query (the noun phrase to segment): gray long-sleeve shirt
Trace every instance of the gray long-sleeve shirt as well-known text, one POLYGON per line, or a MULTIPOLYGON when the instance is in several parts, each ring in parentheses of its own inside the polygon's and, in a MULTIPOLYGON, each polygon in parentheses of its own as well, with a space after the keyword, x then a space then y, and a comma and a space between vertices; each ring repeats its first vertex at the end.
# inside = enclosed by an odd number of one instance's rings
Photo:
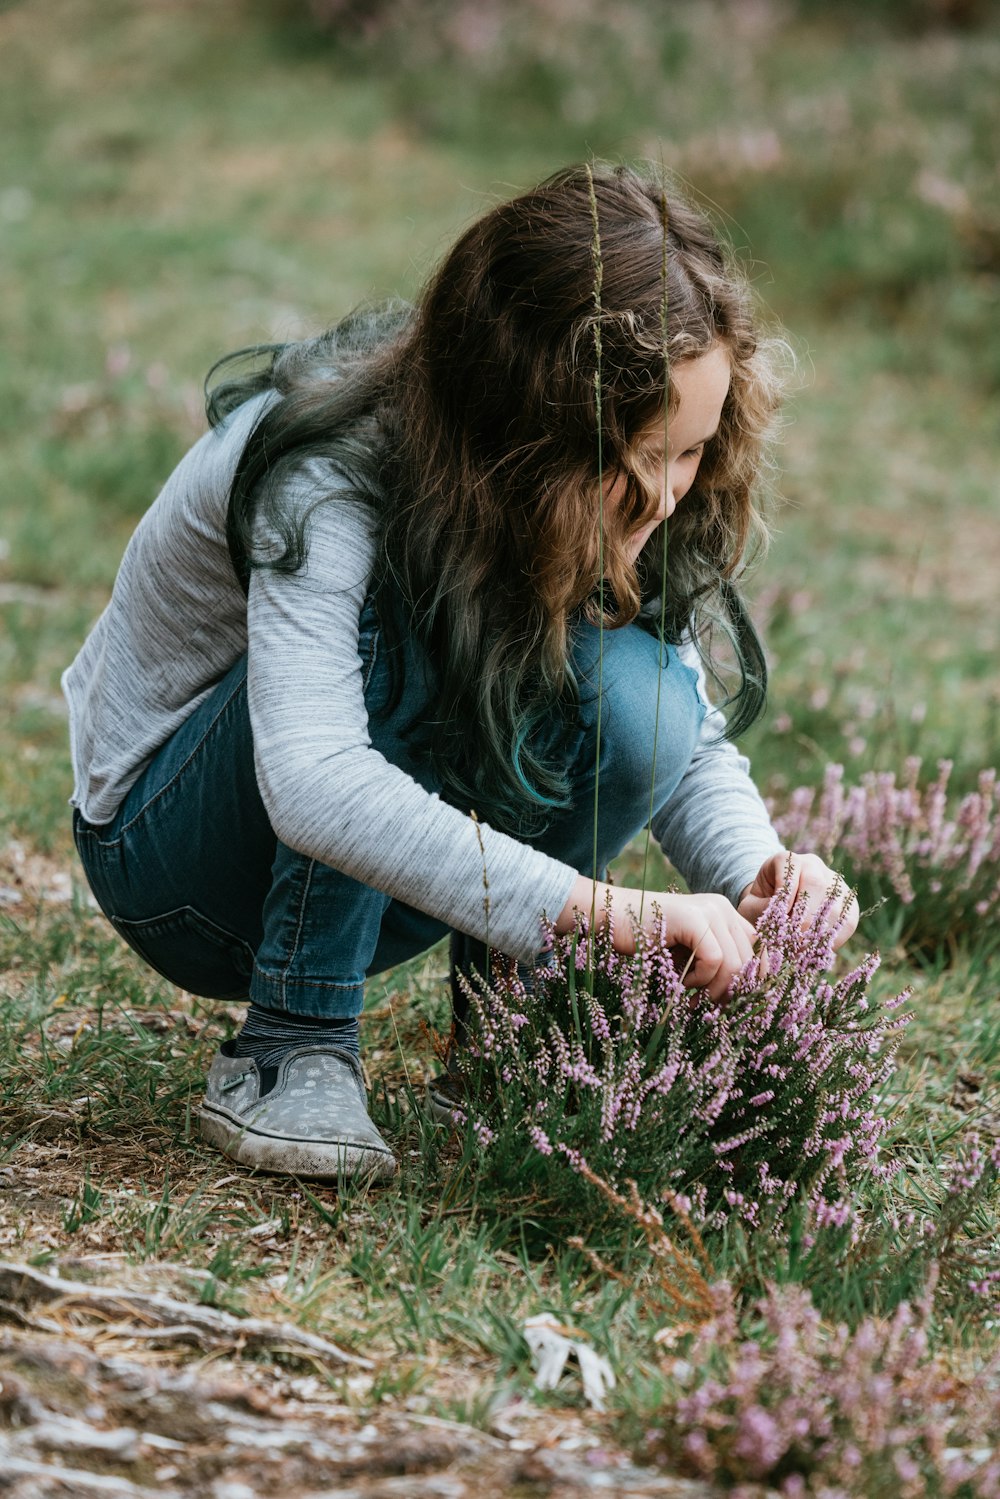
MULTIPOLYGON (((290 846, 528 962, 540 947, 542 913, 554 919, 568 899, 578 871, 485 824, 476 829, 469 817, 428 792, 371 746, 358 649, 358 624, 374 561, 373 513, 328 466, 307 462, 293 481, 307 504, 322 492, 344 491, 311 512, 306 565, 294 575, 255 570, 247 599, 233 571, 224 536, 227 502, 236 464, 254 424, 273 395, 247 402, 220 428, 205 435, 182 460, 131 538, 109 602, 62 681, 69 705, 75 804, 91 824, 108 823, 149 760, 245 650, 248 654, 248 691, 258 785, 275 833, 290 846), (489 930, 483 902, 483 860, 489 875, 489 930)), ((716 890, 734 900, 780 844, 742 756, 722 738, 720 713, 709 707, 694 758, 675 792, 653 819, 652 833, 693 890, 716 890)))

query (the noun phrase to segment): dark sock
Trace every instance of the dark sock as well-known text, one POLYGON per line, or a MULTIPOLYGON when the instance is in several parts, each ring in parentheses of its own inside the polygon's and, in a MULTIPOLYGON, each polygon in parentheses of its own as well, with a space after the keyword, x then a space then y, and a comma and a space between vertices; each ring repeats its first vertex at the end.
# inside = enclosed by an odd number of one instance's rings
POLYGON ((359 1029, 357 1017, 346 1018, 318 1017, 271 1009, 251 1002, 243 1028, 234 1039, 234 1056, 253 1058, 261 1070, 276 1068, 290 1051, 304 1046, 323 1045, 337 1046, 359 1059, 359 1029))

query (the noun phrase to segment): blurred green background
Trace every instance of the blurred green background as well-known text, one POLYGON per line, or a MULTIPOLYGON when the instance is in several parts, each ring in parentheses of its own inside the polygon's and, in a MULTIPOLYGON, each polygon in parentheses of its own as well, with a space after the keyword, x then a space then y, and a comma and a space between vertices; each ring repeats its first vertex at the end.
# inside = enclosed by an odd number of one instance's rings
POLYGON ((57 677, 106 599, 127 536, 178 457, 203 428, 201 381, 210 363, 233 347, 315 331, 359 301, 414 290, 455 235, 483 207, 574 159, 660 157, 701 195, 750 262, 759 295, 796 350, 797 373, 780 454, 775 545, 752 586, 773 659, 772 712, 748 743, 763 784, 774 793, 820 778, 826 760, 897 769, 906 753, 955 755, 966 780, 997 755, 1000 396, 1000 14, 984 0, 887 0, 884 4, 778 0, 683 3, 679 0, 216 0, 52 0, 0 7, 0 277, 0 405, 5 464, 0 513, 0 675, 10 710, 0 731, 0 813, 5 831, 44 849, 67 846, 68 752, 57 677))

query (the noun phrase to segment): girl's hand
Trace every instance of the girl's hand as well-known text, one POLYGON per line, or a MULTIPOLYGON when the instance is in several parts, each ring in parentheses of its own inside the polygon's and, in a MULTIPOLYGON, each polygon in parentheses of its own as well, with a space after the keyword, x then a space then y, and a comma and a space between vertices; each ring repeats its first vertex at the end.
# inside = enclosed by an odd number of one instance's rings
POLYGON ((616 949, 629 955, 635 951, 635 925, 642 911, 642 928, 652 933, 663 919, 668 944, 686 949, 688 956, 680 963, 686 987, 707 989, 711 1000, 722 999, 736 976, 753 957, 754 928, 724 896, 711 894, 685 895, 645 891, 595 883, 581 875, 556 923, 556 931, 570 931, 577 915, 595 915, 598 928, 604 924, 609 895, 616 949))
MULTIPOLYGON (((737 909, 748 921, 756 922, 775 893, 784 884, 790 861, 790 892, 792 900, 801 897, 814 913, 840 877, 816 855, 779 852, 765 862, 752 883, 744 889, 737 909)), ((857 899, 844 885, 844 895, 850 894, 850 900, 837 925, 833 945, 838 950, 856 930, 860 915, 857 899)))

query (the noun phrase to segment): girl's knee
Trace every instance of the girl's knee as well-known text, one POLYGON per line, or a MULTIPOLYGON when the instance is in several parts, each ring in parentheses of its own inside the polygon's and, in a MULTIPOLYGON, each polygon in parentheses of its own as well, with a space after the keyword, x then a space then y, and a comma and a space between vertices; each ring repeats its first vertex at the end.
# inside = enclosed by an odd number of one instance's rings
MULTIPOLYGON (((661 647, 657 638, 634 626, 605 634, 600 708, 601 770, 613 780, 617 793, 626 800, 648 798, 652 790, 656 806, 662 803, 683 776, 695 750, 705 710, 694 671, 682 662, 674 646, 661 647)), ((585 718, 589 720, 591 743, 597 727, 597 673, 592 673, 589 682, 581 684, 585 718)))

